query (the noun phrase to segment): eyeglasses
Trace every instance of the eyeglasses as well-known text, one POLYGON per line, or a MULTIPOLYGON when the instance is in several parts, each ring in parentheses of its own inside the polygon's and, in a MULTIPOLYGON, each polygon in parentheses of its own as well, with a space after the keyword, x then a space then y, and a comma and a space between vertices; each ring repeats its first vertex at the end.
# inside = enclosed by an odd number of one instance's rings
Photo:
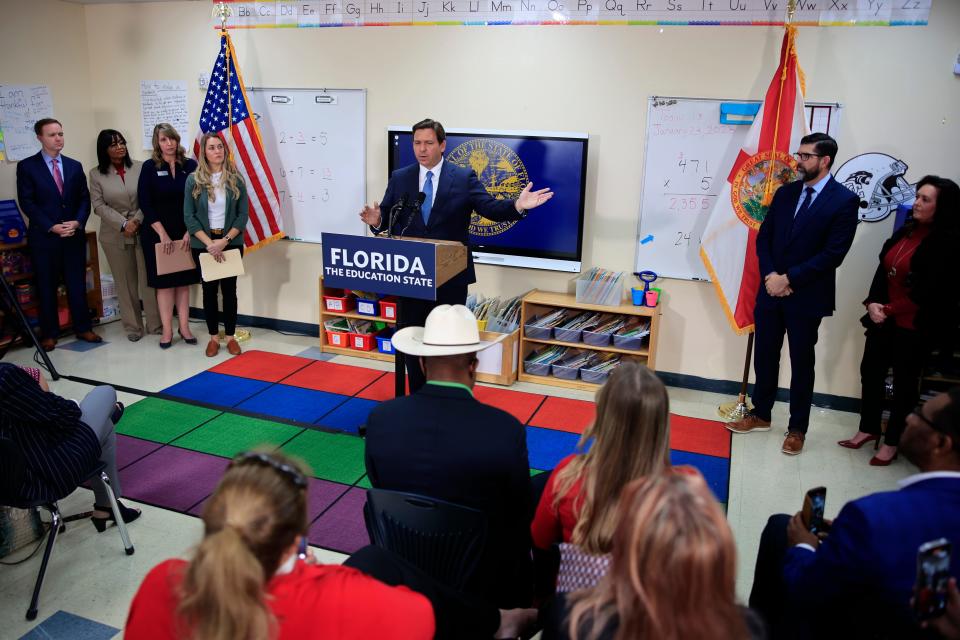
POLYGON ((932 429, 939 432, 943 432, 934 422, 927 418, 923 415, 921 405, 917 405, 911 413, 923 422, 932 429))
POLYGON ((794 157, 801 161, 806 161, 813 157, 824 157, 823 154, 812 153, 794 152, 794 157))
POLYGON ((308 481, 300 471, 294 467, 285 463, 280 462, 263 453, 255 452, 246 452, 236 455, 228 466, 229 469, 236 465, 251 462, 271 467, 283 475, 288 479, 297 487, 301 489, 306 489, 308 485, 308 481))

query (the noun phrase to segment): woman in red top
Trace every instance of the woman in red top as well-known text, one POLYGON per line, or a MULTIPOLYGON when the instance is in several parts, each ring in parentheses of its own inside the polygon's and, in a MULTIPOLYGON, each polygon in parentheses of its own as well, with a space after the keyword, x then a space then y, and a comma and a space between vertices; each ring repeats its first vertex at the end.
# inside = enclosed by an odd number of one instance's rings
POLYGON ((124 637, 136 639, 248 640, 324 638, 329 639, 428 639, 434 636, 434 615, 428 599, 403 587, 389 587, 353 569, 335 565, 324 566, 298 560, 298 549, 307 528, 307 479, 296 464, 278 455, 250 452, 235 457, 203 512, 205 534, 192 561, 167 560, 150 571, 133 600, 124 637))
POLYGON ((669 467, 669 399, 663 383, 646 367, 633 361, 624 361, 614 371, 597 395, 595 421, 583 434, 577 449, 591 448, 585 453, 573 454, 562 460, 552 472, 538 505, 531 529, 534 545, 541 550, 560 542, 572 542, 591 554, 608 554, 617 521, 617 506, 621 488, 629 482, 669 467))
POLYGON ((893 400, 883 444, 869 463, 873 466, 887 466, 896 458, 898 443, 908 414, 914 409, 919 398, 919 377, 932 348, 932 341, 945 331, 955 331, 957 303, 960 298, 960 260, 957 255, 960 244, 960 188, 954 181, 934 176, 925 176, 918 184, 911 218, 884 244, 877 269, 865 305, 868 313, 860 320, 866 328, 866 341, 860 369, 862 385, 861 419, 858 432, 851 438, 837 443, 846 448, 858 449, 865 443, 879 440, 888 368, 893 367, 893 400))

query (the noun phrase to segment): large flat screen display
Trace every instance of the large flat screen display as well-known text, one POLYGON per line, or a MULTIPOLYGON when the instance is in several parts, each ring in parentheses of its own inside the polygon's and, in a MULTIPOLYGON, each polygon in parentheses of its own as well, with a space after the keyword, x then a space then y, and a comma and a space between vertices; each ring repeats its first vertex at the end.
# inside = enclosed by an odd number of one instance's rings
MULTIPOLYGON (((474 211, 471 221, 470 245, 476 263, 480 263, 579 272, 581 266, 588 135, 581 133, 448 129, 446 135, 445 161, 474 170, 489 194, 498 199, 515 199, 529 181, 535 189, 550 187, 555 195, 550 201, 528 212, 527 218, 516 222, 497 223, 481 217, 474 211)), ((415 162, 410 127, 388 127, 389 172, 415 162)))

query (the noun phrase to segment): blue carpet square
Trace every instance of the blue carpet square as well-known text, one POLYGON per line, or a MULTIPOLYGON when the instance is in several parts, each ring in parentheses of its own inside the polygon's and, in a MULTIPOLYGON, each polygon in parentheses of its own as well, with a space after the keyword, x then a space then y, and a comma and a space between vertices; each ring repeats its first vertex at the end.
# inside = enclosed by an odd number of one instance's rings
POLYGON ((574 452, 580 438, 578 434, 555 430, 526 426, 529 464, 533 469, 551 470, 558 464, 561 459, 574 452))
POLYGON ((297 387, 277 384, 240 403, 237 408, 270 416, 278 417, 311 424, 347 400, 347 396, 297 387))
POLYGON ((671 450, 671 465, 688 465, 696 467, 702 474, 707 484, 713 492, 719 502, 726 503, 728 499, 728 489, 730 465, 729 459, 677 450, 671 450))
POLYGON ((323 361, 328 361, 335 357, 335 354, 322 352, 319 347, 312 346, 295 355, 298 357, 307 358, 323 361))
POLYGON ((57 345, 57 349, 62 349, 77 352, 84 352, 110 344, 105 340, 98 343, 93 343, 80 340, 75 340, 71 342, 57 345))
POLYGON ((224 407, 232 407, 253 396, 271 385, 271 383, 223 374, 204 371, 181 382, 162 390, 162 393, 224 407))
POLYGON ((60 610, 53 614, 20 638, 19 640, 107 640, 116 637, 120 630, 92 620, 60 610))
POLYGON ((380 403, 376 401, 357 398, 351 398, 344 404, 336 408, 316 422, 318 425, 352 433, 358 433, 359 427, 365 424, 370 411, 380 403))

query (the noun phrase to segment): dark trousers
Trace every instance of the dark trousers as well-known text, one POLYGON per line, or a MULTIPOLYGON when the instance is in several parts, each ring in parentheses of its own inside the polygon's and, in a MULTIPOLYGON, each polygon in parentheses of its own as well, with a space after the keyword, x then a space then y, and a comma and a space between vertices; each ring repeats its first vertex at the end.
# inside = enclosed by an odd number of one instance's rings
MULTIPOLYGON (((445 284, 438 289, 436 301, 409 298, 404 297, 399 299, 399 306, 398 329, 413 326, 424 326, 427 316, 437 306, 443 304, 465 304, 467 293, 467 285, 455 285, 445 284)), ((408 378, 410 393, 415 393, 425 384, 426 380, 418 358, 414 356, 405 356, 405 364, 408 378)))
POLYGON ((777 304, 771 308, 758 306, 755 311, 755 349, 754 360, 755 382, 752 398, 755 408, 753 413, 763 420, 770 420, 778 386, 780 356, 785 334, 788 341, 791 365, 789 430, 807 433, 815 376, 815 345, 818 339, 818 331, 822 318, 818 316, 805 316, 786 313, 781 305, 777 304))
POLYGON ((922 338, 920 332, 899 327, 891 323, 869 328, 866 334, 866 340, 860 368, 862 388, 860 431, 879 435, 885 399, 885 382, 889 368, 893 367, 893 400, 890 407, 891 412, 885 435, 885 444, 892 446, 897 446, 905 425, 906 418, 915 407, 919 399, 919 380, 923 364, 929 353, 928 341, 922 338))
POLYGON ((493 637, 500 624, 499 609, 474 596, 470 596, 450 588, 390 551, 371 545, 359 550, 345 561, 343 565, 355 568, 387 585, 396 586, 402 585, 425 596, 432 603, 436 624, 436 639, 482 638, 487 639, 493 637))
MULTIPOLYGON (((235 334, 238 304, 236 290, 237 280, 236 276, 208 282, 202 282, 202 299, 205 319, 208 331, 211 336, 218 335, 220 322, 223 322, 225 335, 230 336, 235 334), (222 314, 219 308, 218 291, 222 299, 222 314)), ((198 265, 200 254, 207 253, 206 250, 192 249, 195 261, 198 265)), ((210 237, 215 240, 224 237, 211 233, 210 237)), ((243 251, 242 245, 239 249, 242 257, 243 251)), ((228 246, 225 250, 237 248, 228 246)))
POLYGON ((90 313, 86 298, 86 238, 82 230, 78 230, 72 238, 56 238, 53 242, 40 244, 29 241, 33 269, 36 277, 40 316, 41 335, 45 338, 58 338, 59 332, 57 289, 62 279, 66 286, 68 303, 74 331, 80 333, 91 330, 90 313))

